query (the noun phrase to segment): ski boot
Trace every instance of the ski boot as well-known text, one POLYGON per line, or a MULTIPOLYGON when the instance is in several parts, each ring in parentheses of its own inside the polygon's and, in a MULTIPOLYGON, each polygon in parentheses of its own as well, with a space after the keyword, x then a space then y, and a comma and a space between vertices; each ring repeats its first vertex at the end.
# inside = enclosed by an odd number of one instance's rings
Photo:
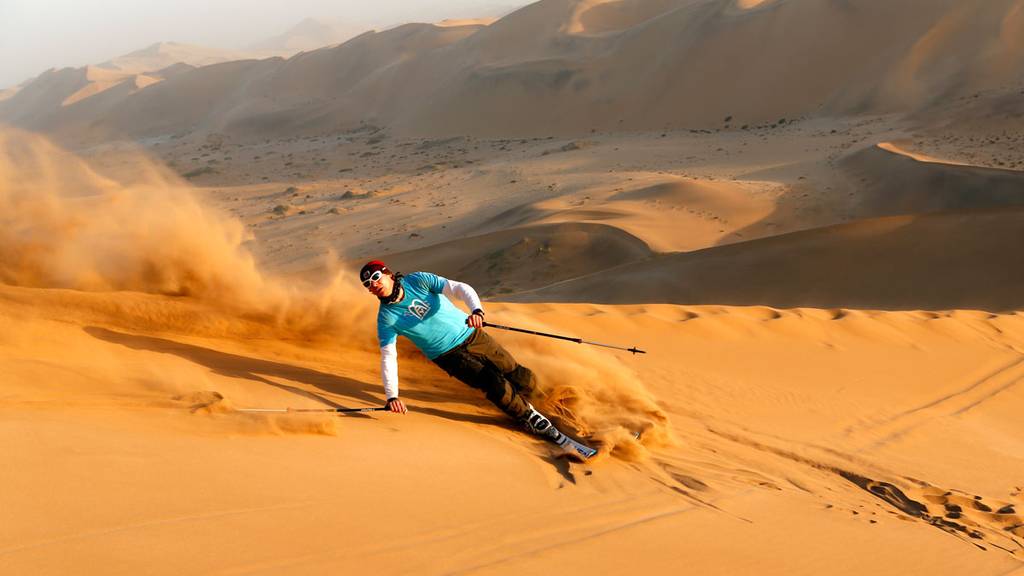
POLYGON ((571 438, 560 431, 553 425, 549 419, 539 412, 527 402, 528 410, 522 419, 524 426, 531 432, 557 445, 568 452, 574 452, 584 459, 590 459, 598 451, 571 438))

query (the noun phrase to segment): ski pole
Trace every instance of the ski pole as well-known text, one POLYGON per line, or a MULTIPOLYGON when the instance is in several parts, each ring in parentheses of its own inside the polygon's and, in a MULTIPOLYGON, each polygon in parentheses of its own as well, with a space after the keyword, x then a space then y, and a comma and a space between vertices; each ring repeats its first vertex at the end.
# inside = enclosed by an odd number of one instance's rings
POLYGON ((388 411, 387 407, 372 407, 370 408, 337 408, 315 409, 285 408, 281 409, 259 408, 241 408, 235 410, 239 412, 258 413, 329 413, 363 413, 381 411, 388 411))
POLYGON ((584 339, 558 335, 507 326, 487 322, 483 322, 483 327, 488 327, 546 337, 565 340, 582 344, 586 344, 621 350, 628 351, 634 354, 646 354, 646 351, 637 349, 636 347, 629 348, 583 340, 584 339))

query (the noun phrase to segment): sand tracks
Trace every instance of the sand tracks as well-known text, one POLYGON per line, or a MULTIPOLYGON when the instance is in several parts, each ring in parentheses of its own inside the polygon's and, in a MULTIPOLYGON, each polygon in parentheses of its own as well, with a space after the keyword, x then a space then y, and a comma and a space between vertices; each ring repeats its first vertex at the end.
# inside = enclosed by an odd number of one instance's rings
MULTIPOLYGON (((914 519, 928 524, 982 550, 992 548, 1006 552, 1016 558, 1024 559, 1024 526, 1017 512, 1018 504, 988 499, 961 491, 940 488, 922 480, 899 475, 877 467, 862 458, 828 448, 804 445, 791 448, 777 445, 779 440, 770 442, 747 433, 708 428, 712 434, 758 452, 768 454, 809 467, 815 472, 808 477, 814 482, 813 487, 796 486, 809 493, 828 494, 843 489, 834 482, 837 476, 884 502, 883 510, 902 519, 914 519), (855 472, 852 468, 869 469, 874 476, 884 476, 890 480, 877 480, 866 475, 870 472, 855 472)), ((842 506, 850 506, 857 498, 841 497, 842 506)), ((851 508, 854 514, 860 513, 851 508)))
POLYGON ((871 445, 872 449, 881 447, 938 418, 955 418, 963 415, 1020 383, 1024 380, 1024 356, 1019 356, 1010 362, 959 389, 899 413, 877 423, 847 429, 846 435, 867 431, 873 439, 871 445))

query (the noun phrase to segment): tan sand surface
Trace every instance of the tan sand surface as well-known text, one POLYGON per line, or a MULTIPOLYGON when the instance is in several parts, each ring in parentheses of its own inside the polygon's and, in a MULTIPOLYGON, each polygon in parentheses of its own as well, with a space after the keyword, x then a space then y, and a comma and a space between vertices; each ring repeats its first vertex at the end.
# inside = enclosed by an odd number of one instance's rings
POLYGON ((555 459, 549 448, 513 430, 478 396, 422 362, 403 362, 410 416, 335 417, 257 416, 232 412, 232 407, 370 405, 380 402, 373 351, 364 346, 280 338, 272 326, 248 325, 218 310, 156 296, 3 288, 4 442, 10 472, 4 476, 1 561, 9 573, 59 573, 87 563, 106 573, 201 571, 301 573, 341 569, 389 572, 510 572, 552 564, 572 573, 640 567, 663 574, 683 564, 721 575, 758 566, 765 572, 1003 573, 1019 565, 1019 515, 993 512, 1020 500, 1019 386, 1024 327, 1019 315, 889 313, 718 307, 493 305, 491 315, 533 327, 573 332, 585 324, 587 336, 645 346, 647 357, 597 357, 575 346, 499 335, 550 382, 560 370, 541 361, 552 354, 597 374, 573 374, 576 387, 629 393, 642 382, 668 416, 675 443, 650 442, 585 466, 555 459), (947 502, 963 506, 963 516, 937 527, 947 502), (225 398, 207 407, 214 390, 225 398))

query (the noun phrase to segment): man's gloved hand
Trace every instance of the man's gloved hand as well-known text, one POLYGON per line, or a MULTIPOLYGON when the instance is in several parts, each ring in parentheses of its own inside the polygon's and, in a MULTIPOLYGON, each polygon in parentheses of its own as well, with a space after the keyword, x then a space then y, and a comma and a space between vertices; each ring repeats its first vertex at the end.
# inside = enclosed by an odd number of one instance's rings
POLYGON ((484 313, 481 309, 476 309, 467 317, 466 322, 467 325, 474 328, 480 328, 483 326, 484 318, 484 313))
POLYGON ((399 413, 404 414, 408 411, 404 404, 399 398, 395 397, 387 400, 385 407, 389 410, 394 413, 399 413))

